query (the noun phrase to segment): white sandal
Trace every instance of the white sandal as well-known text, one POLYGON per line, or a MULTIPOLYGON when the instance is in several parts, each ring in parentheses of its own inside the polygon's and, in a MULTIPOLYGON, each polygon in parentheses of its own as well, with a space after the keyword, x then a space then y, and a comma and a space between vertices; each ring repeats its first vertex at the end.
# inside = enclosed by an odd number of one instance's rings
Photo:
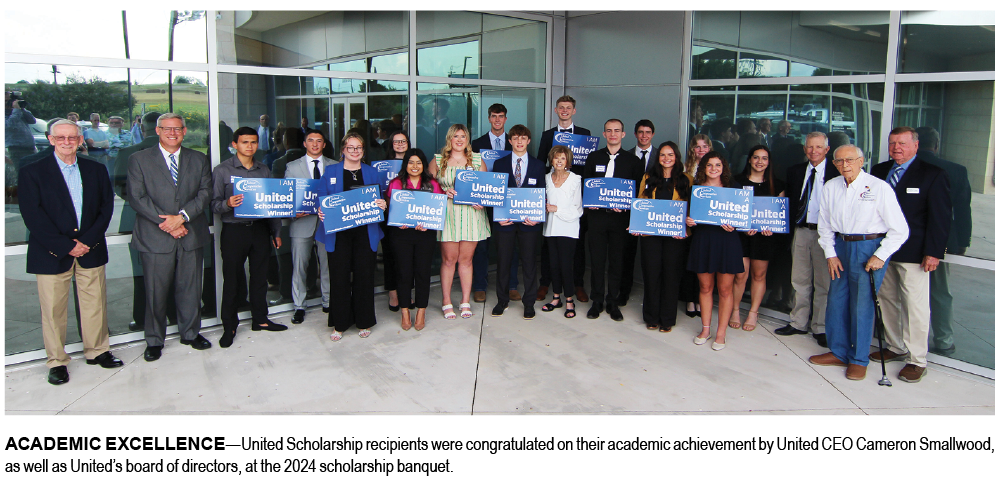
POLYGON ((367 338, 371 334, 371 330, 368 328, 364 329, 360 329, 359 332, 359 337, 362 338, 367 338))
POLYGON ((459 307, 461 311, 461 318, 465 319, 472 318, 473 314, 470 303, 460 303, 459 307))
POLYGON ((448 320, 452 320, 456 319, 457 315, 453 310, 453 304, 448 304, 441 307, 443 312, 444 318, 448 320))
POLYGON ((330 336, 331 342, 335 342, 339 341, 342 337, 342 333, 338 331, 333 331, 330 336))

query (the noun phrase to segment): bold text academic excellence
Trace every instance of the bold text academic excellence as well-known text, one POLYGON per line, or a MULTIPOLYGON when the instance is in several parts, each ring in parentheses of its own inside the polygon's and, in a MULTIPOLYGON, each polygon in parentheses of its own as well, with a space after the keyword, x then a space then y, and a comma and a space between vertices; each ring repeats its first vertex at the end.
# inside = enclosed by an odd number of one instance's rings
POLYGON ((55 451, 93 450, 126 451, 170 451, 193 450, 225 450, 225 437, 110 437, 9 437, 6 445, 5 450, 32 450, 55 451))

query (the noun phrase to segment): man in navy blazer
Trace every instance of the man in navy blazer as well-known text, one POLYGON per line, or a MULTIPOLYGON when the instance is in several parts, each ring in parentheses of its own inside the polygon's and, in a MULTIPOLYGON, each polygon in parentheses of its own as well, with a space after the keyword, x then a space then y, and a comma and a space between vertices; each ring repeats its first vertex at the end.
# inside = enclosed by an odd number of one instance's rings
MULTIPOLYGON (((892 257, 879 294, 879 298, 889 345, 883 351, 887 361, 907 360, 908 364, 899 373, 899 380, 911 383, 918 382, 926 373, 930 316, 930 272, 935 270, 945 255, 952 218, 949 178, 944 170, 919 158, 919 135, 912 127, 897 127, 891 131, 888 144, 891 160, 874 166, 871 171, 874 176, 886 180, 893 188, 910 230, 909 238, 892 257)), ((870 354, 870 359, 880 362, 880 352, 870 354)))
POLYGON ((105 264, 109 261, 105 236, 113 211, 113 193, 107 170, 103 164, 76 156, 77 149, 84 140, 79 125, 67 120, 60 120, 51 127, 48 139, 55 148, 54 155, 22 167, 18 179, 19 208, 29 233, 26 272, 37 276, 44 346, 47 354, 48 381, 55 386, 69 381, 67 368, 70 358, 65 351, 67 308, 71 278, 76 278, 80 325, 86 363, 90 365, 98 364, 105 368, 119 367, 123 363, 110 353, 106 306, 105 264))
POLYGON ((477 152, 484 150, 504 150, 511 151, 512 147, 509 142, 509 136, 505 131, 505 126, 507 119, 507 110, 505 106, 499 103, 495 103, 488 108, 488 120, 490 124, 490 131, 478 138, 472 141, 472 151, 477 152))
MULTIPOLYGON (((535 254, 542 227, 536 223, 525 220, 521 223, 509 221, 493 222, 493 232, 498 248, 498 264, 504 265, 511 263, 515 247, 519 246, 519 256, 523 263, 524 279, 524 292, 522 299, 524 306, 524 319, 530 319, 535 316, 534 303, 537 296, 534 281, 536 274, 535 254)), ((508 174, 508 187, 517 188, 545 188, 545 167, 544 163, 530 156, 527 151, 531 137, 531 131, 524 125, 515 125, 509 132, 513 153, 496 160, 492 171, 508 174)), ((492 311, 492 316, 501 316, 509 303, 507 288, 509 280, 505 267, 500 267, 497 273, 497 304, 492 311)))

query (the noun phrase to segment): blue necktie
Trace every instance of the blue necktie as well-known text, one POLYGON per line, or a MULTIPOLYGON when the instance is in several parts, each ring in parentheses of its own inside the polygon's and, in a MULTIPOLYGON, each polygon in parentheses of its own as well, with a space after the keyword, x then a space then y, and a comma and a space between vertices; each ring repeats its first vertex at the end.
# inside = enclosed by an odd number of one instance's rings
POLYGON ((174 184, 177 185, 178 172, 178 168, 175 156, 172 152, 169 156, 170 163, 169 168, 174 184))
POLYGON ((497 150, 501 150, 503 149, 502 144, 502 140, 499 138, 494 138, 494 144, 495 142, 494 149, 497 150))
POLYGON ((904 168, 899 164, 895 164, 893 167, 886 180, 893 189, 899 182, 904 172, 904 168))

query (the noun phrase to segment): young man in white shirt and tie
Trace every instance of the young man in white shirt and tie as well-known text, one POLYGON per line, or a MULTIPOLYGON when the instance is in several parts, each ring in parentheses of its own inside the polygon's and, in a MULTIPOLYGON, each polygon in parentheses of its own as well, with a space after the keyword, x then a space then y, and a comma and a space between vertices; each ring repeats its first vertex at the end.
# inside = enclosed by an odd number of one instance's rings
MULTIPOLYGON (((624 261, 621 285, 618 301, 618 306, 626 306, 634 284, 634 275, 638 244, 638 237, 629 235, 625 240, 624 261)), ((654 124, 649 119, 642 119, 636 123, 634 132, 637 142, 633 152, 641 161, 643 173, 649 165, 654 164, 656 160, 653 155, 653 149, 652 140, 654 136, 655 128, 654 124)))

